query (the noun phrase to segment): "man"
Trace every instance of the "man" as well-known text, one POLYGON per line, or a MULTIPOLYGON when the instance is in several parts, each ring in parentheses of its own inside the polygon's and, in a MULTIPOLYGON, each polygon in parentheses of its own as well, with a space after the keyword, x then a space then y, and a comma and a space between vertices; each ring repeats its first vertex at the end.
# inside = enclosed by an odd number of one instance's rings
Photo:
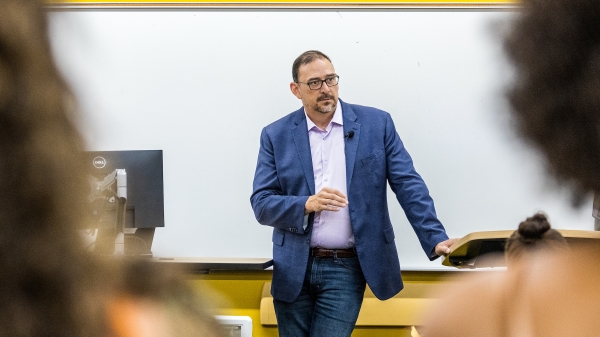
POLYGON ((377 109, 344 103, 338 99, 338 77, 329 58, 319 51, 307 51, 298 57, 293 64, 291 91, 304 104, 302 108, 263 128, 251 202, 258 222, 273 227, 273 248, 274 268, 272 291, 280 336, 351 336, 363 299, 366 282, 378 298, 385 300, 397 294, 403 287, 392 225, 388 215, 386 192, 388 181, 414 228, 423 248, 431 260, 448 252, 453 240, 449 240, 442 225, 437 218, 432 200, 424 183, 413 167, 411 158, 404 148, 389 114, 377 109))

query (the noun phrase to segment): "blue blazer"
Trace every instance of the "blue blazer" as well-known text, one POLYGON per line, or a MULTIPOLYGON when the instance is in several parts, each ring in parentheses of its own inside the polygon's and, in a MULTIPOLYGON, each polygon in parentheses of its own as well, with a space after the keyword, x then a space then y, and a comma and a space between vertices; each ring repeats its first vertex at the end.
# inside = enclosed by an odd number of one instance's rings
MULTIPOLYGON (((373 293, 380 299, 385 300, 397 294, 403 287, 394 233, 387 206, 387 183, 391 187, 417 235, 422 247, 431 260, 435 258, 434 250, 436 245, 448 238, 442 225, 436 216, 433 201, 424 182, 413 166, 412 160, 396 131, 390 114, 374 108, 344 103, 341 99, 344 134, 354 130, 354 135, 346 140, 345 149, 349 214, 359 260, 364 276, 373 293)), ((290 302, 296 299, 301 289, 308 261, 313 217, 311 213, 307 229, 303 229, 305 204, 309 196, 316 193, 306 119, 303 108, 296 111, 265 127, 261 133, 259 154, 250 201, 259 224, 273 227, 273 266, 272 295, 278 300, 290 302)))

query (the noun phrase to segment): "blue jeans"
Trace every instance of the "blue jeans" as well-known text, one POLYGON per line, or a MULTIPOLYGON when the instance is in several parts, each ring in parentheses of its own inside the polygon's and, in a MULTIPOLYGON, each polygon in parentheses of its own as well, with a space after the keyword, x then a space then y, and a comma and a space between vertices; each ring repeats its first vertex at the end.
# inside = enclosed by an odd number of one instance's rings
POLYGON ((298 298, 292 304, 274 299, 274 306, 278 323, 279 337, 349 337, 353 331, 363 300, 366 282, 361 270, 358 258, 309 257, 306 273, 302 289, 298 298))

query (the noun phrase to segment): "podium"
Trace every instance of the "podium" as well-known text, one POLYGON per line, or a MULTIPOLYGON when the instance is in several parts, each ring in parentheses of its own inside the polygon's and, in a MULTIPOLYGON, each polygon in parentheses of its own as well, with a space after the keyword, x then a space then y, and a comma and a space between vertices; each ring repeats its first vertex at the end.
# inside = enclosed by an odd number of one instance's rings
MULTIPOLYGON (((506 267, 504 255, 504 247, 507 240, 515 230, 502 230, 500 231, 492 231, 474 232, 467 235, 457 241, 450 247, 451 251, 442 261, 442 265, 459 268, 468 268, 470 269, 492 267, 506 267)), ((566 230, 558 229, 557 231, 563 235, 570 246, 575 246, 581 244, 588 244, 597 245, 600 250, 600 231, 574 230, 566 230)))

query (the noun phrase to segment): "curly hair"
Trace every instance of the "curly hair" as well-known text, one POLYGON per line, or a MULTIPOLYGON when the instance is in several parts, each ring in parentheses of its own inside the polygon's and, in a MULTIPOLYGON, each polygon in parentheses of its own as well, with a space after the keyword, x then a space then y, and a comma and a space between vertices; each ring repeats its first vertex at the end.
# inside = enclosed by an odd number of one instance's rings
POLYGON ((548 171, 560 183, 571 188, 575 201, 587 192, 600 191, 600 31, 597 26, 600 21, 600 2, 593 0, 524 0, 522 12, 505 38, 505 49, 516 69, 516 80, 507 95, 518 132, 540 150, 546 158, 548 171))
POLYGON ((74 125, 74 99, 53 63, 47 33, 46 14, 39 2, 32 0, 0 0, 0 187, 0 266, 0 336, 103 336, 107 332, 101 307, 103 275, 95 259, 84 254, 76 230, 82 214, 80 204, 87 186, 79 158, 84 145, 74 125))
POLYGON ((567 241, 559 232, 551 228, 546 216, 542 213, 538 213, 533 216, 520 223, 518 228, 508 239, 505 246, 505 254, 508 261, 515 261, 520 257, 538 250, 545 249, 556 251, 564 249, 567 249, 567 241))

